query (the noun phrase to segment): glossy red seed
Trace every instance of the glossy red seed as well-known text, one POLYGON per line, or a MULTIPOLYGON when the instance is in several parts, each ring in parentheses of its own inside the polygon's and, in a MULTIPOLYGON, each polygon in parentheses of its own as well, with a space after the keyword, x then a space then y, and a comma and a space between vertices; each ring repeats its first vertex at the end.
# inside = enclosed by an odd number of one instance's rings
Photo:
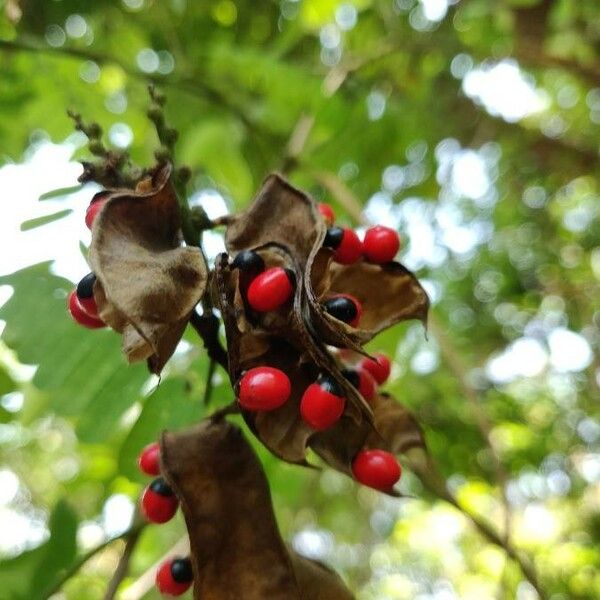
POLYGON ((94 221, 97 215, 100 211, 106 202, 107 198, 101 197, 96 200, 92 201, 86 210, 85 221, 87 227, 91 230, 94 221))
POLYGON ((363 250, 363 245, 356 233, 351 229, 345 228, 343 236, 340 245, 334 250, 334 260, 339 263, 346 265, 355 263, 361 258, 363 250))
POLYGON ((98 308, 95 300, 93 296, 89 298, 83 298, 77 297, 78 302, 81 307, 89 316, 99 319, 98 312, 98 308))
POLYGON ((265 271, 252 280, 247 292, 247 299, 250 306, 255 310, 259 312, 265 312, 272 311, 277 309, 290 300, 293 294, 294 288, 286 270, 280 267, 273 267, 265 271))
POLYGON ((240 381, 238 399, 242 407, 251 411, 264 411, 273 410, 283 405, 288 399, 291 393, 291 384, 289 379, 283 371, 271 367, 263 366, 248 370, 242 377, 240 381))
POLYGON ((156 586, 162 595, 174 597, 179 596, 185 593, 191 586, 193 582, 191 567, 189 564, 189 559, 170 559, 161 564, 156 574, 155 580, 156 586), (181 577, 183 571, 187 571, 184 578, 181 577), (176 579, 182 579, 180 582, 176 579))
POLYGON ((179 503, 177 498, 165 483, 163 490, 170 492, 166 495, 163 493, 158 493, 156 484, 160 480, 156 480, 144 490, 141 500, 141 511, 148 522, 160 524, 166 522, 173 518, 177 511, 179 503))
POLYGON ((139 455, 138 462, 139 467, 142 472, 148 475, 157 476, 160 474, 160 448, 158 443, 155 442, 146 446, 139 455))
POLYGON ((317 207, 321 215, 322 215, 328 226, 330 226, 334 223, 336 218, 335 213, 330 205, 326 203, 319 203, 317 207))
POLYGON ((368 401, 372 401, 376 395, 377 389, 377 384, 375 380, 370 373, 365 370, 361 368, 358 368, 357 371, 359 378, 359 391, 364 398, 368 401))
POLYGON ((390 228, 382 225, 378 225, 367 230, 363 243, 363 252, 366 259, 371 262, 380 264, 392 261, 396 255, 400 247, 400 240, 397 232, 390 228))
POLYGON ((345 399, 333 393, 318 383, 312 383, 305 391, 302 397, 300 405, 300 412, 304 421, 314 429, 319 430, 327 429, 337 422, 343 413, 345 405, 345 399))
POLYGON ((352 465, 352 471, 356 480, 365 485, 381 491, 390 491, 401 477, 401 467, 394 455, 382 450, 375 449, 373 450, 363 450, 358 453, 354 459, 352 465))
POLYGON ((389 358, 383 353, 374 354, 375 360, 368 358, 364 358, 359 362, 359 367, 369 372, 378 384, 383 384, 389 377, 391 370, 391 363, 389 358))
POLYGON ((73 319, 79 324, 87 328, 92 329, 101 328, 105 327, 105 323, 98 318, 89 315, 82 307, 75 291, 74 291, 69 294, 68 301, 68 309, 73 319))

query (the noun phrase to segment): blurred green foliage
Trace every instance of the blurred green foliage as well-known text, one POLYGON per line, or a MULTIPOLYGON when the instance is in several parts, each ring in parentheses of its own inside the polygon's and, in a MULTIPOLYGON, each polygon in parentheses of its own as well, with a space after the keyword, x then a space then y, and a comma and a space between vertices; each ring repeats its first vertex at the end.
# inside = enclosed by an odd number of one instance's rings
MULTIPOLYGON (((116 125, 134 134, 128 149, 136 162, 149 165, 157 142, 146 112, 148 82, 158 83, 168 96, 167 116, 180 133, 177 158, 195 170, 190 192, 217 189, 234 211, 246 205, 268 171, 287 166, 293 182, 333 204, 341 223, 355 223, 357 207, 400 228, 404 240, 403 259, 427 281, 434 302, 428 340, 418 325, 404 325, 382 335, 372 346, 396 357, 396 367, 387 388, 414 411, 425 430, 430 452, 461 504, 461 512, 423 489, 419 481, 407 472, 403 489, 416 498, 399 501, 383 498, 334 473, 305 471, 285 465, 258 449, 270 479, 279 522, 286 536, 339 569, 361 599, 456 598, 536 598, 518 567, 476 530, 465 514, 479 515, 502 533, 509 504, 511 540, 532 559, 548 599, 600 598, 600 424, 599 420, 600 260, 600 4, 595 0, 357 0, 239 1, 135 0, 58 1, 0 0, 0 134, 3 162, 19 161, 30 146, 48 138, 58 144, 73 132, 65 110, 70 107, 99 122, 117 144, 116 125), (537 110, 526 110, 533 94, 537 110)), ((71 284, 42 264, 0 278, 14 293, 0 309, 4 326, 0 356, 0 472, 18 476, 19 490, 3 504, 0 490, 0 517, 19 515, 47 530, 34 548, 3 548, 1 599, 41 599, 88 548, 105 540, 107 503, 125 497, 135 502, 144 482, 135 469, 137 451, 162 431, 201 419, 208 361, 191 333, 158 389, 142 367, 123 365, 117 335, 80 330, 65 317, 64 302, 71 284), (37 365, 33 378, 23 377, 20 365, 37 365), (14 407, 15 389, 24 399, 14 407)), ((64 599, 101 598, 122 549, 117 541, 85 565, 63 588, 64 599)), ((124 589, 175 543, 185 530, 181 520, 144 531, 124 589)), ((232 398, 222 374, 217 374, 213 396, 217 407, 232 398)), ((67 215, 73 204, 65 190, 65 211, 22 224, 23 231, 67 215)))

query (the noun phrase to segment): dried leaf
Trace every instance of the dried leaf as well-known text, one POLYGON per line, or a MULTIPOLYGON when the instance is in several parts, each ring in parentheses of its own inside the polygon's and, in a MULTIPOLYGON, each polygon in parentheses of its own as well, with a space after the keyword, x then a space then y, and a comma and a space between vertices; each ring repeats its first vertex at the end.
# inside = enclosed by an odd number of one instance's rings
POLYGON ((134 191, 122 190, 111 192, 105 205, 98 215, 93 225, 90 261, 98 280, 95 296, 101 316, 110 326, 123 334, 123 350, 130 361, 147 359, 152 372, 158 373, 175 350, 191 312, 204 293, 207 281, 207 269, 199 248, 181 247, 179 206, 170 179, 170 167, 163 167, 134 191))
POLYGON ((367 447, 380 448, 396 454, 404 454, 412 448, 419 448, 426 449, 425 439, 421 429, 413 415, 390 395, 386 393, 380 393, 372 402, 375 430, 369 437, 366 443, 367 447))
POLYGON ((225 239, 228 252, 234 254, 245 249, 252 249, 269 244, 277 244, 287 249, 296 262, 303 265, 314 247, 321 247, 326 231, 325 222, 318 212, 315 202, 301 191, 295 188, 279 175, 271 174, 265 181, 257 196, 247 210, 234 216, 227 229, 225 239))
POLYGON ((428 296, 413 273, 397 262, 378 265, 361 260, 351 265, 341 265, 330 261, 330 252, 322 249, 316 259, 310 282, 307 281, 307 296, 311 305, 315 329, 328 343, 340 347, 350 348, 361 353, 361 346, 373 338, 377 334, 399 322, 416 318, 426 322, 429 305, 428 296), (334 318, 323 309, 320 302, 326 298, 336 294, 351 294, 362 304, 363 313, 358 328, 354 328, 334 318))
POLYGON ((311 560, 298 554, 290 549, 291 560, 299 586, 302 592, 302 598, 308 600, 353 600, 354 596, 345 586, 340 577, 332 570, 318 561, 311 560))
MULTIPOLYGON (((362 442, 368 434, 372 417, 371 410, 359 393, 343 376, 335 359, 324 347, 317 344, 305 327, 297 305, 301 300, 301 288, 297 288, 294 302, 287 328, 278 336, 248 327, 241 331, 235 300, 237 293, 232 284, 239 280, 233 278, 225 254, 216 259, 215 270, 215 280, 218 290, 217 296, 224 322, 229 353, 229 374, 234 387, 243 371, 254 367, 266 365, 280 369, 288 376, 292 385, 292 392, 287 402, 278 409, 264 412, 241 411, 251 429, 268 449, 281 459, 294 464, 307 464, 305 459, 307 447, 322 437, 324 433, 317 433, 302 420, 299 407, 302 396, 307 387, 315 381, 321 372, 328 372, 343 389, 347 400, 345 413, 342 419, 345 429, 354 428, 358 433, 348 436, 346 431, 340 435, 333 434, 329 444, 317 445, 316 449, 330 465, 348 473, 349 463, 346 459, 348 454, 359 450, 354 443, 350 450, 345 441, 359 437, 362 442)), ((337 426, 331 429, 338 431, 337 426)))
POLYGON ((164 433, 161 442, 162 472, 180 499, 190 539, 191 557, 194 575, 194 598, 198 600, 265 600, 343 600, 353 598, 339 578, 327 568, 289 552, 281 539, 274 516, 266 477, 253 451, 238 428, 224 421, 208 420, 191 429, 178 434, 164 433))

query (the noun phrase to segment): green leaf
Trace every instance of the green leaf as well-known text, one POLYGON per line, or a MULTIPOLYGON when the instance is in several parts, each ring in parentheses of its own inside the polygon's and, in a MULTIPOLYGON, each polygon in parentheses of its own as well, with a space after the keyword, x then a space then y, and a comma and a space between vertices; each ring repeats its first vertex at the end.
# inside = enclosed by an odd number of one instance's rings
POLYGON ((65 197, 79 191, 83 188, 83 183, 75 186, 60 188, 43 193, 39 198, 39 202, 40 201, 55 199, 65 197))
MULTIPOLYGON (((119 468, 121 473, 130 478, 134 479, 141 478, 137 467, 137 458, 141 449, 146 445, 156 440, 162 431, 168 429, 176 429, 193 423, 201 419, 204 412, 198 397, 192 397, 185 380, 180 378, 164 380, 146 400, 142 411, 136 422, 129 433, 121 449, 119 460, 119 468)), ((203 357, 199 368, 203 369, 207 360, 203 357)))
POLYGON ((20 231, 26 231, 42 226, 60 219, 66 217, 74 211, 71 209, 65 209, 58 212, 28 220, 22 223, 20 227, 20 231))
POLYGON ((74 323, 66 309, 66 296, 73 287, 72 283, 49 273, 48 263, 43 263, 1 278, 0 283, 12 286, 15 292, 0 310, 0 318, 7 321, 2 337, 6 344, 16 352, 20 363, 39 365, 33 380, 34 385, 49 394, 49 407, 58 414, 79 418, 79 433, 83 441, 94 442, 107 437, 117 429, 122 414, 140 398, 141 387, 148 377, 144 364, 128 366, 122 357, 120 349, 120 336, 109 330, 87 330, 74 323), (32 315, 44 315, 43 319, 32 318, 32 315))
POLYGON ((54 508, 49 520, 50 537, 48 541, 37 548, 25 552, 14 558, 0 562, 0 580, 2 584, 2 598, 13 600, 41 600, 47 597, 47 593, 51 588, 53 583, 58 580, 62 572, 74 562, 76 555, 76 545, 77 519, 75 514, 65 501, 60 501, 54 508))
POLYGON ((17 389, 17 385, 16 384, 8 372, 4 368, 0 366, 0 396, 11 392, 17 389))
POLYGON ((181 160, 185 163, 203 168, 216 183, 229 191, 234 198, 241 201, 247 201, 252 195, 254 191, 254 184, 252 174, 240 148, 241 140, 241 134, 239 128, 231 122, 220 120, 203 122, 187 132, 181 143, 181 160))

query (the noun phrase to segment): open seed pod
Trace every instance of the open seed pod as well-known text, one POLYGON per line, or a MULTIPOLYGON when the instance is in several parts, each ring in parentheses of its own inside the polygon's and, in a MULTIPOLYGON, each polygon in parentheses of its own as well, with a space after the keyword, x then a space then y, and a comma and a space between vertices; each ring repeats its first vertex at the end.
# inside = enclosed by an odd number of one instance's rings
POLYGON ((313 262, 308 264, 305 280, 306 294, 310 318, 316 334, 330 344, 336 346, 362 352, 362 345, 369 341, 379 333, 399 322, 416 318, 426 323, 429 306, 428 296, 412 272, 396 261, 382 265, 369 263, 362 259, 352 265, 343 265, 333 262, 330 249, 323 248, 318 251, 313 262), (356 328, 334 318, 323 309, 322 302, 328 298, 337 294, 349 294, 360 302, 362 309, 361 321, 356 328))
POLYGON ((304 193, 290 185, 285 179, 276 174, 271 174, 267 178, 258 194, 248 209, 234 216, 228 226, 225 238, 227 251, 232 255, 242 250, 258 247, 273 243, 285 248, 298 264, 304 265, 311 254, 322 245, 326 232, 326 226, 324 220, 318 211, 315 201, 304 193))
POLYGON ((106 202, 93 224, 90 257, 92 268, 97 277, 94 294, 101 319, 123 335, 123 351, 130 362, 148 359, 149 370, 158 374, 174 351, 183 333, 191 312, 204 293, 207 282, 207 268, 200 249, 182 246, 181 223, 178 201, 170 179, 171 166, 164 166, 140 183, 136 190, 117 190, 110 192, 106 202))
MULTIPOLYGON (((227 256, 223 254, 217 258, 215 266, 215 281, 218 291, 217 295, 226 331, 229 361, 229 373, 232 385, 236 386, 243 372, 254 367, 267 366, 276 368, 286 374, 291 384, 291 394, 287 402, 275 410, 257 411, 242 410, 242 414, 252 430, 267 448, 280 458, 290 463, 305 464, 307 447, 322 434, 313 430, 302 420, 299 409, 301 397, 308 386, 313 383, 322 371, 330 374, 344 392, 346 399, 345 415, 343 420, 353 424, 358 433, 354 436, 364 441, 371 429, 372 413, 366 402, 342 374, 333 356, 323 347, 319 348, 312 337, 305 328, 297 306, 302 291, 297 288, 285 335, 272 335, 264 330, 245 326, 240 330, 235 298, 238 297, 236 283, 227 256)), ((336 460, 332 454, 329 463, 337 469, 344 459, 336 460)))
POLYGON ((161 440, 162 473, 179 498, 190 538, 191 560, 194 577, 194 598, 200 600, 222 600, 227 599, 262 600, 266 598, 277 600, 350 600, 354 597, 336 574, 320 563, 301 557, 283 543, 274 517, 268 485, 264 472, 253 451, 237 427, 222 420, 207 420, 182 433, 165 433, 161 440))

